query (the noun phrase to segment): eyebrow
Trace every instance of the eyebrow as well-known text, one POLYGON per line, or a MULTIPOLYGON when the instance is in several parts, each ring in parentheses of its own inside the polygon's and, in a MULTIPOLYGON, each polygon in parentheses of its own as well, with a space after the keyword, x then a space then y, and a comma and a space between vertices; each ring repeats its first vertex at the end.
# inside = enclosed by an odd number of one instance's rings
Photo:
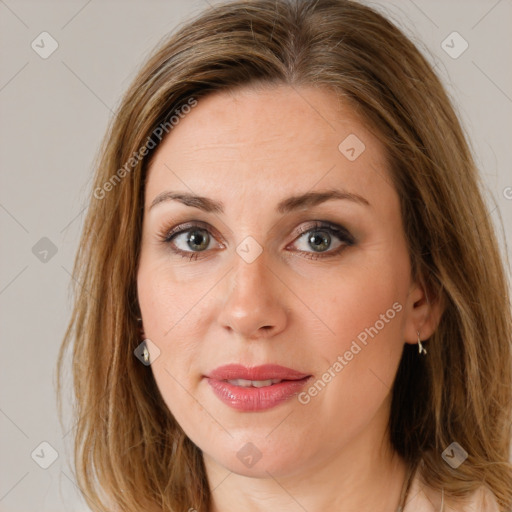
MULTIPOLYGON (((367 199, 357 194, 343 190, 337 189, 330 189, 322 191, 309 192, 284 199, 276 206, 276 212, 283 214, 309 207, 312 207, 327 201, 335 199, 342 200, 349 200, 362 205, 371 206, 367 199)), ((205 197, 187 193, 180 192, 166 191, 155 197, 150 206, 150 210, 157 205, 172 200, 180 202, 187 206, 194 207, 209 213, 224 213, 224 203, 205 197)))

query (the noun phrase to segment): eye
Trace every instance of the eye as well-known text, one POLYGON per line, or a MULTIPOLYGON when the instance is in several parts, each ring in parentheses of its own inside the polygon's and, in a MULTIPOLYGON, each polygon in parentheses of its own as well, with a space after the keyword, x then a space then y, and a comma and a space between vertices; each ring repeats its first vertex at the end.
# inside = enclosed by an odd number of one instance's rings
MULTIPOLYGON (((160 234, 160 239, 165 243, 170 245, 172 251, 190 260, 194 260, 198 258, 200 253, 210 249, 212 241, 215 240, 208 229, 198 222, 191 224, 182 224, 169 231, 160 234)), ((224 245, 219 244, 221 248, 224 245)))
MULTIPOLYGON (((307 258, 314 259, 331 257, 337 255, 347 247, 355 244, 355 240, 348 230, 342 226, 328 222, 317 221, 298 228, 299 236, 294 243, 302 246, 298 252, 304 253, 307 258), (333 238, 336 247, 332 250, 333 238), (308 251, 312 248, 313 252, 308 251)), ((173 252, 190 260, 197 260, 201 253, 211 249, 212 242, 215 240, 206 224, 197 221, 192 223, 178 225, 169 231, 165 230, 159 234, 159 239, 170 247, 173 252)), ((219 243, 220 248, 226 247, 219 243)))
POLYGON ((194 228, 178 234, 174 236, 174 242, 176 247, 181 250, 192 250, 203 251, 207 249, 210 244, 210 235, 208 231, 204 229, 200 228, 194 228), (184 246, 180 247, 180 242, 184 242, 184 246), (184 236, 182 235, 186 235, 181 241, 180 238, 184 236))
POLYGON ((318 221, 312 224, 302 226, 298 229, 301 234, 297 240, 300 246, 299 252, 305 252, 307 258, 314 259, 330 257, 337 255, 348 246, 355 245, 355 239, 346 228, 332 223, 318 221), (334 240, 336 247, 332 250, 333 238, 338 240, 334 240), (313 253, 307 250, 313 248, 313 253))

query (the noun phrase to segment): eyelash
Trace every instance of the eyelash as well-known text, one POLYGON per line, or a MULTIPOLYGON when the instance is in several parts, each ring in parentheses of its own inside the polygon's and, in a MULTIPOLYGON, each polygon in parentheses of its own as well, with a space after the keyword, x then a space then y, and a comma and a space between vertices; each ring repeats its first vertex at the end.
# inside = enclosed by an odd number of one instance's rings
MULTIPOLYGON (((297 237, 294 242, 305 234, 317 231, 323 231, 335 236, 344 244, 332 252, 316 253, 312 253, 305 251, 297 251, 305 254, 306 258, 314 260, 328 258, 336 256, 348 247, 355 245, 356 241, 349 231, 342 226, 330 222, 322 221, 314 221, 313 224, 309 224, 305 227, 301 226, 298 230, 297 237)), ((201 253, 207 251, 184 251, 175 247, 172 242, 175 237, 181 234, 197 229, 207 231, 210 236, 212 236, 206 225, 199 221, 193 223, 181 224, 170 230, 165 229, 158 233, 159 241, 170 246, 171 250, 176 254, 191 261, 198 259, 201 253)))

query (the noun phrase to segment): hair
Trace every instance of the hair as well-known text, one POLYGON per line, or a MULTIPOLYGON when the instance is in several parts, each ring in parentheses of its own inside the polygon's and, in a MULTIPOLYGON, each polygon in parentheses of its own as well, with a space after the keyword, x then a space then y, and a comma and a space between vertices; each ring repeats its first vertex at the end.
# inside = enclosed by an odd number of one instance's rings
POLYGON ((464 498, 484 483, 491 489, 503 510, 512 507, 512 466, 509 461, 512 417, 512 325, 508 278, 482 191, 483 185, 463 131, 445 90, 429 63, 407 36, 383 15, 353 0, 241 0, 213 6, 195 16, 163 41, 138 72, 110 124, 98 156, 91 197, 74 266, 74 308, 59 354, 57 373, 60 414, 62 418, 62 377, 66 352, 71 350, 76 424, 74 448, 76 479, 89 506, 95 511, 182 511, 193 507, 200 512, 210 510, 210 492, 200 449, 189 439, 166 407, 150 369, 141 364, 132 353, 140 342, 137 320, 139 313, 136 282, 141 238, 146 173, 156 147, 148 149, 156 129, 168 122, 168 114, 215 91, 227 91, 242 87, 311 86, 335 92, 352 108, 383 143, 393 184, 398 194, 414 279, 423 284, 430 302, 441 301, 445 310, 435 332, 428 341, 428 357, 419 356, 415 345, 405 344, 392 392, 389 434, 392 445, 411 469, 421 466, 426 484, 445 491, 445 497, 464 498), (466 461, 455 470, 442 459, 442 451, 455 440, 469 453, 466 461))

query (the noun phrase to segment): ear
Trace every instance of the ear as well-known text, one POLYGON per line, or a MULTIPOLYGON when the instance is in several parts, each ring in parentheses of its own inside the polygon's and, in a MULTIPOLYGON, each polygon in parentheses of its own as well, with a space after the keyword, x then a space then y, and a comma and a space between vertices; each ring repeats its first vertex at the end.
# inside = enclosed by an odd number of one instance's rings
POLYGON ((410 287, 405 309, 404 342, 412 344, 417 344, 418 340, 418 331, 422 341, 426 340, 432 336, 438 326, 445 308, 443 297, 440 293, 436 295, 428 289, 424 282, 420 280, 412 283, 410 287))

